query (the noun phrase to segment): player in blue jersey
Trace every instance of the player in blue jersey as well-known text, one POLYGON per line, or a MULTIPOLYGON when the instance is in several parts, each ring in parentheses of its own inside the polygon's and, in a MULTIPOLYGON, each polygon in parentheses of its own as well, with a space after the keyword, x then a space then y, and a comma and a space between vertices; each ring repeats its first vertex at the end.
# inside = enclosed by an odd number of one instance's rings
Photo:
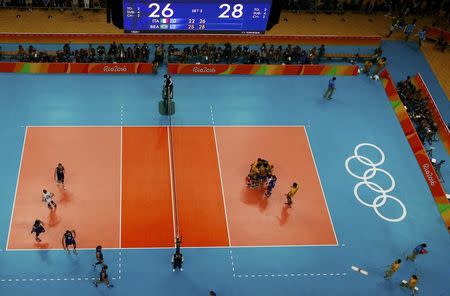
POLYGON ((74 254, 77 254, 77 250, 76 249, 77 245, 75 240, 76 234, 75 230, 66 230, 62 238, 62 243, 63 247, 67 252, 67 253, 71 252, 69 250, 69 246, 72 245, 74 254))
POLYGON ((267 198, 271 196, 273 188, 274 188, 276 184, 277 178, 275 175, 271 175, 268 180, 267 187, 265 193, 265 197, 267 198))
POLYGON ((107 265, 103 265, 98 279, 92 283, 96 286, 94 287, 98 287, 98 284, 102 283, 107 284, 105 285, 109 288, 112 288, 113 286, 114 285, 110 284, 108 276, 106 270, 107 272, 108 267, 107 265))
POLYGON ((61 184, 64 190, 66 189, 65 186, 64 182, 65 176, 65 169, 60 162, 59 164, 58 162, 57 168, 56 166, 54 176, 57 183, 57 185, 59 185, 61 184))
POLYGON ((97 265, 104 265, 104 260, 102 252, 102 245, 101 247, 100 245, 96 247, 96 256, 97 262, 91 266, 95 267, 93 268, 96 268, 97 265))
POLYGON ((35 233, 35 239, 37 243, 41 242, 41 239, 39 237, 40 234, 46 231, 45 230, 43 226, 44 226, 43 222, 38 219, 36 220, 35 221, 31 231, 32 234, 35 233))

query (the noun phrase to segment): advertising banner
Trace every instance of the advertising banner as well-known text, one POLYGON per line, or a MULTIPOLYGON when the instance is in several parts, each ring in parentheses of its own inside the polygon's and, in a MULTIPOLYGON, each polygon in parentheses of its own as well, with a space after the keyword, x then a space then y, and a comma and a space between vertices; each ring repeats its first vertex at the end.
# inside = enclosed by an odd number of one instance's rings
POLYGON ((45 74, 120 74, 147 74, 152 73, 153 67, 151 63, 75 63, 32 63, 0 62, 0 72, 13 73, 45 74))
POLYGON ((353 65, 276 65, 254 64, 168 64, 168 73, 173 74, 210 75, 312 75, 349 76, 358 75, 358 67, 353 65))

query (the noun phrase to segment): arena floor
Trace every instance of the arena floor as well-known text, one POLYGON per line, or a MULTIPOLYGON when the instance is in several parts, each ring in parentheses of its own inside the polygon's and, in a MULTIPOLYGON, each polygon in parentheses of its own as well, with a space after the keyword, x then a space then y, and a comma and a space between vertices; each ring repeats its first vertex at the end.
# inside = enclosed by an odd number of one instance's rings
MULTIPOLYGON (((362 76, 337 78, 337 91, 330 102, 322 98, 329 76, 175 76, 176 111, 169 129, 167 118, 157 113, 163 76, 39 75, 1 74, 3 122, 0 128, 2 143, 0 158, 1 192, 0 223, 0 291, 2 295, 148 295, 206 295, 210 289, 222 295, 409 295, 398 283, 415 272, 419 277, 419 295, 448 296, 449 237, 427 185, 380 82, 362 76), (250 164, 259 156, 273 162, 279 181, 271 197, 266 200, 260 192, 247 190, 244 180, 250 164), (91 266, 95 261, 94 247, 99 244, 105 247, 105 260, 114 289, 96 288, 90 282, 99 274, 91 266), (383 278, 385 267, 398 258, 404 259, 416 244, 427 242, 429 253, 412 262, 405 261, 390 282, 383 278), (184 271, 173 273, 170 264, 176 223, 183 238, 184 271), (66 229, 75 229, 80 250, 78 256, 61 251, 62 232, 66 229), (55 187, 52 174, 57 162, 62 162, 67 170, 66 192, 55 187), (47 225, 42 244, 37 246, 29 232, 35 218, 39 218, 47 225), (54 192, 58 209, 52 214, 39 199, 43 186, 54 192), (284 195, 294 180, 301 184, 292 208, 286 209, 284 195), (375 208, 369 206, 383 191, 390 196, 382 206, 375 208), (368 276, 352 271, 351 266, 361 267, 369 272, 368 276), (363 164, 372 161, 375 169, 363 164), (372 185, 358 185, 361 180, 372 185)), ((389 69, 396 81, 420 71, 436 99, 442 91, 423 57, 411 43, 389 42, 384 45, 390 62, 389 69), (415 67, 403 64, 416 59, 415 67)))

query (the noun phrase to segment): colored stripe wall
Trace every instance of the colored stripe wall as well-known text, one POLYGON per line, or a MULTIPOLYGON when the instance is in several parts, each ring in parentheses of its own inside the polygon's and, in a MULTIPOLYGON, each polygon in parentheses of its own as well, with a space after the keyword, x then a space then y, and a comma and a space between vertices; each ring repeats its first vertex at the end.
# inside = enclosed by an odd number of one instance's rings
POLYGON ((450 155, 450 131, 444 120, 441 115, 437 106, 433 98, 421 76, 419 72, 416 76, 412 77, 411 81, 415 86, 417 88, 421 90, 427 101, 429 109, 431 110, 433 118, 438 127, 438 131, 439 137, 442 143, 446 149, 448 154, 450 155))
POLYGON ((118 64, 108 63, 91 63, 93 64, 85 63, 32 63, 0 62, 0 72, 15 73, 42 74, 59 74, 63 73, 72 74, 147 74, 152 73, 153 65, 149 63, 122 63, 118 64))
POLYGON ((203 43, 220 44, 227 42, 234 44, 260 44, 263 42, 270 44, 303 44, 346 45, 364 45, 377 47, 381 45, 381 36, 333 36, 329 35, 317 36, 309 36, 305 35, 293 36, 278 36, 256 35, 221 35, 223 34, 215 35, 204 34, 200 35, 190 34, 26 34, 21 34, 17 33, 11 34, 0 34, 0 43, 65 43, 69 42, 76 43, 111 43, 114 41, 118 43, 142 43, 189 44, 203 43))
POLYGON ((387 95, 400 122, 400 124, 404 132, 422 171, 437 205, 439 211, 447 227, 450 227, 450 205, 442 185, 439 181, 439 179, 419 137, 416 132, 413 125, 403 104, 401 101, 391 77, 386 68, 380 75, 381 81, 385 89, 387 95))
POLYGON ((168 64, 168 72, 171 74, 185 74, 208 75, 315 75, 346 76, 358 75, 358 67, 351 65, 270 65, 224 64, 168 64))

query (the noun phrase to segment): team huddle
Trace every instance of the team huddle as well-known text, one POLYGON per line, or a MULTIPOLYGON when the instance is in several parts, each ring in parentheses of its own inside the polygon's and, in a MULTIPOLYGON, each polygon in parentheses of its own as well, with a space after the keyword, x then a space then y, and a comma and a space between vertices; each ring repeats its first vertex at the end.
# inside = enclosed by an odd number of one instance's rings
MULTIPOLYGON (((249 189, 255 190, 263 188, 265 189, 264 196, 268 199, 272 194, 272 192, 275 186, 277 181, 277 177, 273 174, 274 166, 266 160, 259 157, 256 162, 252 163, 250 167, 250 170, 246 178, 246 184, 249 189)), ((297 192, 299 188, 298 184, 294 182, 291 186, 289 192, 285 195, 287 199, 286 206, 291 207, 292 205, 292 198, 297 192)))

